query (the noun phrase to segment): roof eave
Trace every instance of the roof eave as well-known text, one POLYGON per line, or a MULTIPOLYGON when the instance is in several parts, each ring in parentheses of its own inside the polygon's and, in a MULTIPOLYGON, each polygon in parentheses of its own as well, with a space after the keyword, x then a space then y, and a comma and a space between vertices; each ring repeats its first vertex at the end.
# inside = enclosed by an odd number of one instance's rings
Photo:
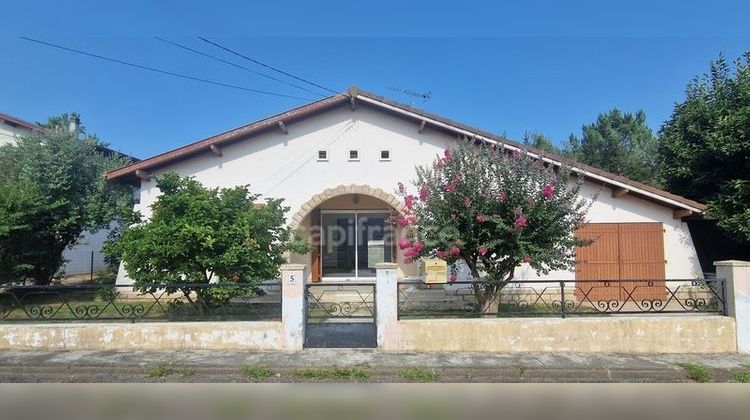
POLYGON ((137 183, 139 179, 135 176, 136 170, 147 171, 168 165, 176 160, 181 160, 200 153, 210 153, 212 146, 219 146, 241 140, 269 129, 276 128, 279 122, 288 123, 313 115, 356 98, 366 104, 378 107, 415 120, 424 121, 435 127, 473 139, 497 145, 512 151, 518 150, 554 166, 567 166, 573 172, 588 178, 600 181, 616 188, 623 188, 635 195, 679 209, 683 209, 699 215, 705 212, 706 206, 702 204, 594 167, 572 161, 564 157, 531 148, 501 136, 417 109, 353 87, 348 92, 328 97, 258 121, 225 132, 149 158, 110 171, 105 174, 107 180, 120 182, 137 183))
POLYGON ((105 178, 110 181, 127 181, 136 170, 152 170, 168 164, 176 160, 180 160, 199 153, 211 152, 211 146, 220 146, 240 140, 263 131, 276 128, 279 122, 289 123, 324 110, 329 107, 343 103, 348 100, 348 96, 344 94, 338 94, 255 122, 250 124, 235 128, 214 136, 209 137, 181 147, 110 171, 105 174, 105 178))

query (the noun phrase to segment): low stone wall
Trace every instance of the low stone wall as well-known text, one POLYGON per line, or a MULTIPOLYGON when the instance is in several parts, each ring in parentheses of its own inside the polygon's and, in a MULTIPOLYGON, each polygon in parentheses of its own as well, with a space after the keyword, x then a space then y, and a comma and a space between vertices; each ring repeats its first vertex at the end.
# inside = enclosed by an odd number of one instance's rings
POLYGON ((185 349, 218 350, 239 350, 256 351, 285 349, 286 345, 281 321, 253 321, 251 322, 191 322, 125 323, 88 323, 28 324, 0 325, 0 349, 77 350, 176 350, 185 349))
POLYGON ((423 352, 457 351, 478 352, 600 352, 623 353, 724 353, 737 351, 735 324, 734 318, 721 316, 646 316, 642 317, 624 316, 611 316, 599 318, 574 318, 558 319, 548 318, 400 320, 397 324, 395 335, 384 350, 398 352, 418 351, 423 352))

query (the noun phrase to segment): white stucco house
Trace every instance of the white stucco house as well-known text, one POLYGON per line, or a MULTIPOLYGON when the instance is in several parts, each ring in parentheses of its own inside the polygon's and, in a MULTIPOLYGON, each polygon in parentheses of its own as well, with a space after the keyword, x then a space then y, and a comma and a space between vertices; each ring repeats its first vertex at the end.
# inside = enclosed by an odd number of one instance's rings
MULTIPOLYGON (((635 278, 689 279, 702 277, 701 270, 690 233, 683 219, 702 216, 705 208, 703 204, 595 168, 523 146, 506 138, 410 107, 356 88, 190 144, 109 172, 106 176, 111 182, 127 182, 139 188, 140 199, 134 208, 147 217, 159 193, 153 178, 169 171, 193 177, 208 187, 226 187, 250 183, 252 191, 268 197, 283 198, 290 209, 287 221, 302 234, 309 234, 312 226, 321 226, 324 233, 311 254, 290 256, 290 262, 305 264, 307 281, 316 282, 375 279, 374 264, 381 262, 397 262, 399 279, 420 275, 417 264, 405 263, 401 251, 381 235, 358 235, 359 229, 387 230, 385 220, 391 211, 401 211, 402 203, 393 196, 397 183, 411 180, 415 174, 415 166, 428 164, 450 144, 466 138, 497 144, 509 150, 520 150, 553 165, 568 164, 585 179, 582 199, 598 196, 588 213, 589 224, 580 234, 597 238, 596 242, 580 252, 586 256, 577 269, 550 273, 546 278, 564 280, 630 279, 635 278), (326 227, 339 227, 337 238, 325 236, 326 227)), ((515 273, 521 280, 538 278, 533 270, 523 267, 515 273)), ((122 267, 118 276, 118 284, 130 284, 127 274, 122 267)))
POLYGON ((21 136, 33 131, 42 129, 38 125, 4 113, 0 113, 0 146, 8 144, 16 144, 16 139, 21 136))
MULTIPOLYGON (((103 229, 95 232, 86 231, 81 236, 75 246, 64 251, 63 256, 67 262, 61 269, 61 273, 66 276, 85 274, 102 271, 107 267, 101 250, 110 230, 103 229)), ((41 131, 45 129, 36 124, 5 113, 0 113, 0 147, 8 144, 15 145, 18 137, 22 136, 34 131, 41 131)), ((112 153, 121 153, 107 150, 112 153)))

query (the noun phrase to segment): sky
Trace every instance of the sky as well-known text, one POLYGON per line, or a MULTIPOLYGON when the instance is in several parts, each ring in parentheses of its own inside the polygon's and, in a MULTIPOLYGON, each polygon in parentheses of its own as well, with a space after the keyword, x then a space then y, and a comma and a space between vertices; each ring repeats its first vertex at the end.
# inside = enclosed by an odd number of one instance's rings
POLYGON ((304 84, 198 40, 199 35, 252 58, 335 91, 343 91, 353 85, 519 141, 527 130, 541 132, 559 143, 614 106, 630 113, 643 109, 654 132, 671 114, 675 103, 682 100, 687 82, 708 70, 709 63, 722 53, 731 60, 750 49, 750 2, 729 1, 597 2, 590 1, 546 2, 361 2, 357 1, 301 2, 244 2, 130 1, 111 5, 101 1, 49 2, 31 0, 3 5, 4 24, 0 28, 0 111, 31 121, 45 121, 48 116, 68 112, 79 113, 86 128, 118 150, 142 159, 321 98, 327 92, 305 84, 318 95, 289 85, 304 84), (185 75, 283 95, 298 96, 302 99, 266 95, 154 73, 25 41, 22 36, 185 75), (158 41, 155 35, 288 82, 281 83, 158 41), (402 94, 403 90, 432 94, 427 102, 402 94))

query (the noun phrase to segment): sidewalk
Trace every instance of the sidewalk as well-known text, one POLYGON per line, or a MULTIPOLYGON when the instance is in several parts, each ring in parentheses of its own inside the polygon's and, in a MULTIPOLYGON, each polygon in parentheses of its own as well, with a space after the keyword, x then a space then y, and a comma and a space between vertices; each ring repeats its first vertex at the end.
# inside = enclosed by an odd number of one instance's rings
POLYGON ((42 351, 4 351, 0 353, 0 382, 244 382, 248 381, 242 370, 246 366, 267 367, 273 374, 262 381, 275 382, 302 382, 315 380, 301 379, 295 373, 298 368, 321 368, 367 366, 372 374, 368 382, 405 382, 399 372, 404 368, 426 368, 437 373, 440 382, 691 382, 686 373, 677 363, 696 363, 706 367, 716 382, 731 382, 733 373, 750 371, 750 355, 725 354, 721 355, 643 355, 539 353, 535 354, 453 353, 392 354, 360 349, 310 349, 299 353, 188 351, 81 351, 46 352, 42 351), (149 372, 156 366, 168 367, 170 373, 161 377, 150 377, 149 372))

